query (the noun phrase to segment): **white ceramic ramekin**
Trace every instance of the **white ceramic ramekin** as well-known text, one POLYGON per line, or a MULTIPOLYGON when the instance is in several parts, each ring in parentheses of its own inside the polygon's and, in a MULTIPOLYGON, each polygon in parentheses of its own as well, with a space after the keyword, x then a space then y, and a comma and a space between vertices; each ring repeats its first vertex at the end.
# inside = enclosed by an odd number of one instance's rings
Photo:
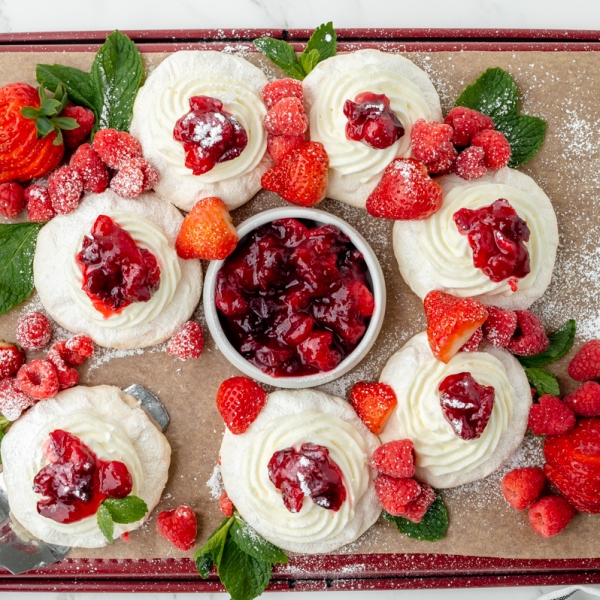
POLYGON ((205 315, 210 332, 218 348, 232 364, 246 375, 258 381, 280 388, 304 388, 318 386, 335 380, 355 367, 366 355, 373 345, 381 329, 385 313, 386 293, 384 278, 380 265, 373 251, 361 234, 343 220, 329 213, 316 209, 296 207, 285 207, 264 211, 248 219, 239 225, 237 232, 240 239, 261 225, 283 218, 307 219, 322 224, 330 224, 336 226, 349 237, 357 249, 363 254, 372 282, 375 310, 365 334, 356 348, 334 370, 305 376, 293 377, 273 377, 268 375, 241 356, 229 341, 221 326, 214 300, 217 274, 224 261, 212 261, 207 270, 203 290, 205 315))

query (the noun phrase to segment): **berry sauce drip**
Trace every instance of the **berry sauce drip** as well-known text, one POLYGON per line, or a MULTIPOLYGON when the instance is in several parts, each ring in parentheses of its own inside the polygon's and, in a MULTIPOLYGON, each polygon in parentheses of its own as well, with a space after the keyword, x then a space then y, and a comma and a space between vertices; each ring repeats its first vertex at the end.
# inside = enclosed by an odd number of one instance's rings
POLYGON ((467 371, 444 377, 438 388, 440 395, 440 401, 443 413, 456 435, 466 440, 478 439, 487 425, 493 408, 495 397, 494 387, 481 385, 467 371))
POLYGON ((310 496, 314 503, 323 508, 337 512, 346 498, 346 490, 343 484, 341 471, 334 461, 329 457, 329 450, 324 447, 309 443, 303 443, 299 451, 291 448, 275 452, 268 464, 269 479, 282 494, 282 498, 285 506, 291 513, 298 513, 302 508, 305 496, 310 496))
POLYGON ((405 132, 404 127, 390 107, 390 100, 383 94, 379 95, 369 92, 364 92, 356 96, 354 101, 346 100, 343 111, 348 120, 346 127, 346 135, 348 139, 362 142, 375 149, 384 149, 394 144, 405 132))
MULTIPOLYGON (((530 273, 530 260, 528 251, 524 243, 529 241, 530 231, 525 221, 519 217, 515 210, 506 199, 498 199, 492 205, 473 210, 465 208, 458 210, 453 216, 454 221, 460 233, 468 237, 469 244, 473 252, 473 264, 494 282, 500 282, 510 278, 522 278, 530 273)), ((511 284, 511 288, 516 288, 515 284, 511 284)))
POLYGON ((34 478, 34 492, 45 496, 37 504, 38 513, 45 517, 60 523, 71 523, 95 515, 101 503, 107 498, 124 498, 132 492, 132 478, 125 464, 118 461, 104 461, 98 458, 93 451, 75 436, 62 430, 56 430, 50 433, 49 447, 45 449, 50 462, 34 478))
POLYGON ((215 302, 223 328, 229 340, 241 355, 264 372, 275 377, 302 376, 331 370, 356 348, 364 334, 374 310, 374 302, 367 268, 363 256, 337 227, 292 219, 281 219, 262 226, 240 241, 237 248, 225 261, 217 276, 215 302))
POLYGON ((160 268, 154 255, 149 251, 137 245, 130 234, 106 215, 99 215, 96 220, 89 235, 83 238, 82 250, 76 255, 83 274, 83 289, 93 302, 95 308, 107 318, 122 311, 125 307, 134 302, 147 302, 159 287, 160 279, 160 268))
POLYGON ((231 160, 239 156, 247 145, 248 137, 245 129, 234 117, 222 110, 223 104, 220 100, 206 96, 192 96, 189 101, 191 110, 176 122, 173 134, 175 140, 183 144, 186 157, 185 166, 193 171, 193 175, 200 175, 209 171, 217 164, 231 160))

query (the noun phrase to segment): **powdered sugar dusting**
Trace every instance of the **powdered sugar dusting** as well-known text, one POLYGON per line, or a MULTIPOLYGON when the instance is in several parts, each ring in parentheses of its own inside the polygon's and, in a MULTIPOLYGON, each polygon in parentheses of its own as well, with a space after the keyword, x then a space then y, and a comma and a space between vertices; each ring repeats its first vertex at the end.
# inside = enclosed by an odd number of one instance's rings
POLYGON ((209 488, 209 493, 212 500, 218 500, 224 490, 221 474, 220 467, 216 464, 210 477, 206 482, 207 487, 209 488))

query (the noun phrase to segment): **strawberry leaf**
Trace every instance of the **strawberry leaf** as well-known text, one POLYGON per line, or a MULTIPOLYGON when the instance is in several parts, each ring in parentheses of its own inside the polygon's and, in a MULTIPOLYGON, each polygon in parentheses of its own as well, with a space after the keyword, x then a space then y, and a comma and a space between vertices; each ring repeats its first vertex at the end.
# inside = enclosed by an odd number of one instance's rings
POLYGON ((34 107, 28 106, 26 107, 21 108, 21 114, 24 118, 29 119, 37 119, 40 113, 40 111, 34 107))
POLYGON ((396 525, 397 529, 402 533, 408 537, 420 540, 433 542, 443 539, 446 535, 448 527, 448 513, 445 504, 441 495, 437 491, 437 496, 420 523, 415 523, 402 517, 393 516, 384 511, 383 514, 386 519, 396 525))
POLYGON ((74 118, 68 117, 53 117, 49 120, 55 127, 64 130, 73 130, 79 128, 79 123, 74 118))

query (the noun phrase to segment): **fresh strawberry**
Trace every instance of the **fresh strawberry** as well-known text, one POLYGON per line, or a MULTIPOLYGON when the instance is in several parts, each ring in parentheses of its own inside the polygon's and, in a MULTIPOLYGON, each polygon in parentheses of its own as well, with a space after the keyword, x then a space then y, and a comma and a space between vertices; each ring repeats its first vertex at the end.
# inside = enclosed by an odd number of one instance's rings
POLYGON ((37 312, 29 312, 18 320, 16 328, 16 338, 20 346, 27 350, 39 350, 44 348, 50 340, 52 333, 52 329, 49 319, 41 313, 37 312))
POLYGON ((91 143, 84 143, 78 147, 76 151, 72 156, 69 165, 79 172, 83 183, 83 188, 85 192, 94 193, 98 194, 104 192, 108 186, 109 180, 109 173, 108 169, 91 143))
POLYGON ((421 482, 421 492, 414 500, 410 502, 403 508, 401 516, 415 523, 420 523, 434 501, 435 501, 436 497, 435 491, 429 486, 421 482))
POLYGON ((584 383, 575 391, 564 398, 565 404, 571 408, 576 415, 586 417, 600 417, 600 384, 594 381, 589 381, 584 383))
POLYGON ((298 344, 297 349, 298 354, 303 364, 313 367, 322 372, 330 371, 336 367, 342 361, 342 355, 335 346, 332 333, 328 331, 313 331, 303 341, 298 344))
POLYGON ((489 129, 494 129, 494 125, 492 119, 486 115, 472 109, 460 106, 452 109, 448 114, 444 122, 453 128, 454 132, 452 139, 453 144, 459 147, 464 147, 469 145, 474 135, 481 131, 489 129))
POLYGON ((304 143, 304 135, 267 135, 267 150, 276 165, 280 164, 282 161, 289 153, 298 148, 304 143))
POLYGON ((130 160, 125 163, 111 181, 110 186, 119 196, 126 198, 134 198, 138 196, 142 193, 151 189, 157 184, 160 178, 158 171, 142 157, 138 157, 130 160))
POLYGON ((24 392, 21 388, 16 377, 6 377, 0 380, 0 412, 8 421, 15 421, 21 415, 22 411, 36 403, 36 400, 24 392))
POLYGON ((23 392, 36 399, 45 399, 55 396, 59 389, 59 383, 57 371, 53 364, 48 361, 39 359, 35 359, 29 363, 22 366, 17 375, 17 380, 19 385, 23 392))
POLYGON ((25 189, 24 194, 29 220, 32 222, 44 222, 53 218, 56 214, 54 209, 47 189, 38 185, 32 185, 25 189))
POLYGON ((534 435, 558 435, 566 433, 574 428, 576 421, 573 411, 562 401, 558 398, 547 394, 540 397, 537 404, 532 405, 529 414, 528 426, 534 435))
POLYGON ((516 330, 518 321, 517 314, 513 311, 507 310, 492 306, 487 306, 488 313, 488 317, 483 326, 483 333, 486 340, 492 345, 498 347, 506 347, 510 342, 516 330))
POLYGON ((68 165, 64 165, 52 173, 48 180, 48 191, 54 210, 59 214, 68 214, 77 208, 83 191, 83 181, 79 171, 68 165))
POLYGON ((0 215, 11 219, 17 216, 25 206, 25 201, 23 189, 17 182, 6 182, 4 183, 0 183, 0 215))
POLYGON ((575 514, 575 510, 562 496, 546 496, 534 503, 529 510, 529 517, 531 525, 537 533, 547 538, 552 537, 560 533, 571 521, 575 514))
POLYGON ((460 349, 461 352, 477 352, 481 343, 483 339, 483 332, 482 328, 478 328, 469 339, 460 349))
POLYGON ((418 119, 414 124, 410 132, 411 146, 414 157, 425 164, 429 173, 449 173, 458 154, 451 141, 454 132, 451 126, 435 122, 427 122, 423 119, 418 119))
POLYGON ((241 434, 245 432, 259 415, 266 402, 266 393, 258 384, 246 377, 233 377, 222 382, 217 393, 216 405, 228 429, 235 434, 241 434))
POLYGON ((82 364, 84 360, 91 357, 94 352, 93 341, 89 336, 82 334, 78 334, 67 340, 64 346, 64 352, 63 359, 71 366, 78 366, 82 364))
POLYGON ((61 340, 53 344, 53 345, 48 352, 46 358, 55 367, 58 379, 60 390, 67 389, 78 384, 79 380, 79 375, 77 371, 67 363, 63 357, 67 354, 65 340, 61 340))
POLYGON ((400 220, 418 220, 428 218, 440 209, 442 202, 442 189, 436 182, 429 177, 426 167, 416 159, 410 159, 397 158, 391 162, 385 170, 380 181, 366 201, 366 208, 369 213, 376 217, 400 220))
POLYGON ((16 344, 0 340, 0 380, 6 377, 14 376, 25 362, 25 354, 16 344))
POLYGON ((515 469, 507 473, 502 480, 501 485, 501 489, 505 499, 511 506, 517 510, 523 510, 533 504, 539 497, 546 484, 546 478, 542 469, 534 467, 523 468, 515 469))
POLYGON ((270 109, 264 119, 264 126, 267 132, 272 135, 303 135, 306 131, 308 127, 308 120, 305 114, 303 104, 301 100, 295 97, 288 97, 280 100, 270 109))
POLYGON ((583 381, 600 378, 600 340, 590 340, 583 345, 569 364, 568 371, 569 376, 578 381, 583 381))
POLYGON ((529 356, 538 354, 545 351, 548 347, 550 343, 540 319, 534 314, 529 311, 523 310, 516 311, 517 317, 517 328, 512 338, 507 347, 508 351, 519 356, 529 356))
POLYGON ((188 259, 196 258, 208 260, 221 260, 225 258, 235 249, 238 239, 237 234, 230 215, 224 203, 219 198, 209 197, 198 201, 184 219, 176 241, 176 251, 181 258, 188 259))
POLYGON ((415 469, 414 460, 414 446, 411 440, 406 439, 388 442, 377 448, 372 455, 371 463, 371 467, 376 470, 392 477, 401 478, 410 478, 414 476, 415 469))
POLYGON ((188 551, 193 547, 197 533, 197 523, 196 516, 192 509, 188 506, 183 505, 173 510, 160 512, 157 518, 157 530, 160 535, 171 543, 177 549, 183 551, 188 551))
POLYGON ((72 130, 67 130, 63 132, 65 146, 69 148, 76 148, 89 139, 91 133, 95 123, 95 117, 93 112, 89 109, 81 106, 77 106, 69 102, 63 110, 60 116, 73 118, 77 121, 78 127, 72 130))
POLYGON ((378 435, 382 432, 390 416, 397 405, 397 399, 394 391, 389 385, 382 383, 372 383, 363 381, 355 384, 351 390, 350 395, 350 401, 358 415, 368 428, 372 432, 378 435))
POLYGON ((296 98, 302 101, 304 100, 303 93, 303 87, 302 82, 291 78, 286 78, 282 79, 278 79, 265 85, 262 91, 262 94, 265 105, 270 109, 282 99, 285 98, 296 98))
POLYGON ((476 134, 471 141, 471 147, 481 147, 484 151, 484 162, 486 167, 490 169, 496 170, 507 166, 511 155, 511 147, 504 134, 498 131, 487 129, 476 134))
POLYGON ((219 506, 220 510, 224 516, 229 517, 233 515, 234 510, 234 506, 231 500, 225 491, 223 491, 219 499, 219 506))
POLYGON ((177 357, 182 360, 198 358, 201 354, 204 346, 203 332, 200 323, 193 321, 188 321, 179 327, 169 341, 167 345, 167 354, 177 357))
POLYGON ((111 129, 102 129, 95 134, 93 144, 94 148, 98 153, 105 164, 110 168, 115 169, 119 169, 126 163, 132 159, 142 156, 142 147, 139 141, 128 133, 111 129))
POLYGON ((447 364, 451 359, 471 337, 479 327, 481 327, 487 318, 488 312, 482 303, 471 298, 457 298, 438 289, 428 293, 424 300, 424 307, 427 320, 427 335, 432 352, 435 357, 447 364))
POLYGON ((458 156, 454 164, 454 172, 460 177, 466 180, 469 180, 481 178, 486 173, 487 169, 485 165, 485 152, 482 147, 472 146, 463 150, 458 156))
POLYGON ((374 479, 374 483, 377 496, 383 508, 390 514, 394 516, 403 516, 406 505, 417 498, 420 494, 421 490, 420 484, 413 479, 392 477, 383 473, 379 473, 374 479))
POLYGON ((302 145, 285 156, 280 164, 269 169, 261 178, 261 187, 278 194, 287 201, 300 206, 313 206, 319 203, 325 196, 328 180, 329 159, 322 144, 315 142, 304 142, 302 145))

